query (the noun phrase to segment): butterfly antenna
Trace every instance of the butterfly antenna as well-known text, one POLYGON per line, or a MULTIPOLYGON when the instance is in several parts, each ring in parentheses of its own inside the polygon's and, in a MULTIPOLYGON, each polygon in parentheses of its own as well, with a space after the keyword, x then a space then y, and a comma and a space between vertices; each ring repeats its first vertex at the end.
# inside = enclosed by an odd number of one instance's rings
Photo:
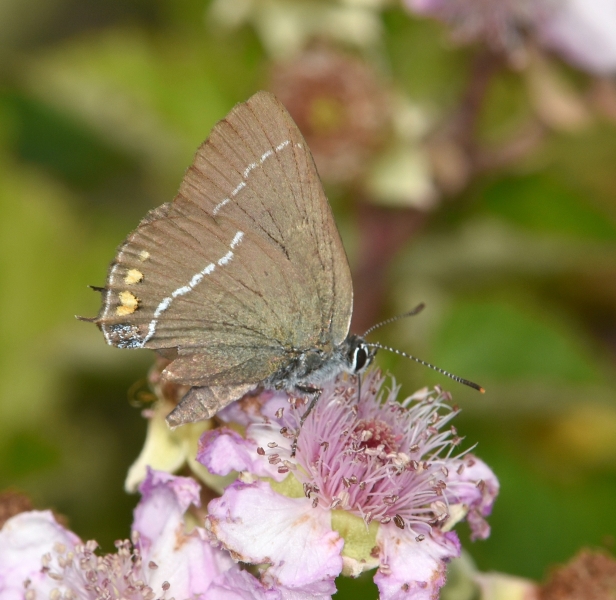
POLYGON ((473 382, 455 375, 418 358, 396 349, 376 343, 367 343, 366 346, 389 351, 412 360, 436 371, 452 379, 457 382, 477 390, 482 393, 485 393, 484 388, 473 382))
POLYGON ((411 310, 405 313, 388 319, 378 323, 369 328, 362 336, 364 338, 370 333, 376 329, 401 319, 419 314, 425 307, 425 303, 421 303, 411 310))

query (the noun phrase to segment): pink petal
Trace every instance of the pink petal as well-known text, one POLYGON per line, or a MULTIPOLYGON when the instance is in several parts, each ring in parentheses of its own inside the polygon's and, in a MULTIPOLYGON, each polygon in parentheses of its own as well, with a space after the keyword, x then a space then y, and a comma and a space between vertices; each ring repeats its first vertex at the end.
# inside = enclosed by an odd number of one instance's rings
POLYGON ((319 585, 313 585, 310 593, 282 587, 276 587, 268 588, 253 576, 235 566, 236 567, 220 575, 208 590, 207 600, 331 600, 331 592, 324 594, 319 593, 319 585))
POLYGON ((616 71, 616 3, 612 0, 565 0, 554 7, 554 13, 544 22, 539 24, 539 33, 544 43, 562 54, 573 63, 591 72, 599 74, 608 74, 616 71))
POLYGON ((226 553, 212 547, 203 529, 196 528, 190 535, 185 533, 183 515, 191 504, 199 505, 199 485, 191 478, 175 477, 167 473, 154 471, 150 469, 146 479, 140 487, 143 497, 136 509, 133 530, 139 533, 139 542, 145 566, 153 561, 158 568, 149 571, 150 575, 148 583, 154 589, 159 589, 166 580, 171 584, 170 593, 177 598, 191 597, 196 594, 204 594, 218 575, 232 567, 234 563, 226 553))
POLYGON ((409 9, 417 13, 422 14, 427 14, 429 15, 437 13, 443 8, 443 4, 442 0, 405 0, 405 4, 407 5, 409 9))
POLYGON ((427 534, 421 542, 416 540, 416 534, 407 529, 401 530, 393 526, 381 526, 377 535, 377 543, 380 549, 380 558, 381 566, 373 579, 380 590, 380 600, 432 600, 438 597, 438 592, 445 582, 447 561, 460 555, 460 545, 455 533, 442 534, 437 532, 427 534))
POLYGON ((234 568, 222 574, 212 585, 208 591, 207 600, 282 600, 280 591, 276 589, 268 589, 253 576, 246 571, 240 570, 236 565, 234 568))
POLYGON ((247 471, 260 477, 271 477, 279 481, 286 476, 278 473, 277 466, 270 464, 265 456, 260 456, 257 451, 258 444, 250 439, 245 439, 233 430, 224 427, 205 432, 199 442, 199 448, 196 459, 212 473, 223 476, 235 471, 239 472, 247 471))
POLYGON ((33 588, 45 598, 58 584, 41 571, 43 555, 52 551, 55 544, 62 544, 70 549, 81 542, 77 536, 57 523, 50 511, 31 511, 19 514, 8 520, 0 531, 0 597, 4 600, 23 600, 24 594, 23 582, 27 579, 31 580, 33 588))
POLYGON ((464 465, 460 473, 456 470, 450 470, 448 484, 455 494, 457 502, 464 504, 469 508, 467 518, 472 530, 472 539, 484 539, 489 536, 490 528, 484 518, 490 514, 496 497, 499 491, 499 482, 492 470, 482 461, 474 456, 468 455, 460 462, 464 465))
POLYGON ((342 559, 340 555, 344 542, 337 532, 332 531, 330 512, 312 506, 310 500, 303 498, 290 498, 274 492, 268 483, 260 481, 249 485, 237 482, 226 489, 222 497, 209 502, 206 525, 223 546, 232 552, 238 560, 258 564, 267 563, 271 565, 265 574, 264 581, 273 587, 281 586, 305 593, 331 594, 335 592, 334 579, 342 570, 342 559))
POLYGON ((281 594, 281 598, 284 600, 332 600, 332 594, 336 593, 335 583, 331 580, 327 580, 309 585, 301 589, 280 587, 278 588, 281 594))
POLYGON ((253 423, 262 423, 265 417, 275 420, 275 412, 281 407, 283 408, 288 406, 288 395, 283 392, 279 392, 272 390, 264 390, 257 396, 248 395, 243 400, 232 403, 217 413, 216 417, 225 423, 237 423, 245 427, 253 423))
POLYGON ((140 534, 142 551, 147 551, 153 542, 157 542, 171 531, 175 531, 179 526, 183 526, 183 515, 191 504, 200 506, 200 488, 196 481, 190 478, 174 476, 166 472, 149 469, 146 478, 139 487, 142 497, 134 512, 133 530, 140 534))
POLYGON ((190 535, 178 536, 175 547, 154 548, 149 558, 160 567, 150 574, 148 584, 155 590, 159 590, 165 581, 171 583, 170 592, 175 598, 191 598, 196 595, 209 593, 210 588, 214 580, 221 574, 235 566, 229 554, 212 546, 204 530, 197 528, 190 535))

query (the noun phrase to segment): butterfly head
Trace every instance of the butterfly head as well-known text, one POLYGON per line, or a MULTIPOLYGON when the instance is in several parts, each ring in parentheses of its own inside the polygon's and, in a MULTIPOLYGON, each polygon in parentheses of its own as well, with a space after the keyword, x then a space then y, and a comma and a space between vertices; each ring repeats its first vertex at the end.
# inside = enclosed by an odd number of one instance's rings
POLYGON ((376 350, 370 348, 362 337, 355 335, 349 335, 346 341, 346 354, 348 370, 353 373, 361 373, 370 365, 376 354, 376 350))

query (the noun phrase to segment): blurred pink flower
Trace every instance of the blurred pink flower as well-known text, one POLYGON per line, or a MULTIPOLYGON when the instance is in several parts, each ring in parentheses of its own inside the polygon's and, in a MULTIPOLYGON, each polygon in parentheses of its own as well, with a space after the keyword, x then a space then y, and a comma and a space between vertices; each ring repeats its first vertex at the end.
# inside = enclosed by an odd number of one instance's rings
POLYGON ((459 42, 468 42, 478 40, 485 42, 495 50, 514 49, 520 44, 522 30, 540 21, 552 0, 405 0, 406 6, 413 12, 442 20, 452 27, 454 36, 459 42))
POLYGON ((272 67, 271 89, 289 111, 304 136, 311 150, 321 178, 329 182, 351 182, 361 177, 374 157, 383 147, 391 128, 392 102, 387 89, 374 70, 365 62, 340 51, 324 45, 318 45, 304 51, 292 61, 278 62, 272 67))
POLYGON ((131 541, 116 541, 117 553, 96 555, 97 542, 82 543, 76 535, 57 523, 50 511, 34 511, 24 512, 8 520, 0 532, 0 597, 4 600, 58 598, 86 600, 102 598, 149 599, 166 597, 180 600, 207 593, 208 600, 215 600, 232 597, 240 600, 277 598, 267 592, 254 577, 240 570, 226 553, 212 547, 204 530, 197 527, 189 533, 185 532, 184 514, 190 506, 199 504, 199 485, 193 480, 150 470, 140 489, 143 497, 136 509, 131 541))
POLYGON ((296 457, 291 457, 291 447, 304 405, 294 406, 284 394, 267 393, 259 412, 251 401, 242 417, 237 414, 241 404, 222 412, 221 419, 237 419, 247 425, 245 437, 228 428, 207 432, 202 437, 198 459, 211 471, 222 476, 233 470, 242 472, 241 479, 227 488, 221 498, 210 501, 206 525, 214 537, 240 561, 267 566, 261 578, 267 586, 284 588, 311 597, 328 597, 335 592, 334 578, 341 573, 358 576, 362 571, 378 567, 375 579, 383 600, 400 598, 427 599, 435 597, 444 582, 446 562, 459 554, 460 546, 456 534, 450 530, 456 522, 467 516, 474 538, 486 538, 490 531, 485 521, 498 491, 498 480, 485 464, 468 454, 452 455, 461 440, 449 423, 458 411, 448 405, 448 394, 423 390, 400 403, 396 401, 398 387, 387 390, 380 372, 372 371, 366 377, 358 394, 357 381, 340 378, 325 387, 322 395, 299 433, 296 457))
POLYGON ((512 54, 520 48, 526 35, 534 36, 542 45, 559 53, 571 63, 592 73, 607 74, 616 70, 616 2, 612 0, 405 0, 406 6, 413 12, 434 17, 452 26, 454 37, 460 42, 482 41, 495 50, 512 54))
POLYGON ((596 74, 609 74, 616 71, 616 2, 612 0, 561 0, 549 18, 539 25, 538 34, 544 45, 555 50, 574 65, 596 74))

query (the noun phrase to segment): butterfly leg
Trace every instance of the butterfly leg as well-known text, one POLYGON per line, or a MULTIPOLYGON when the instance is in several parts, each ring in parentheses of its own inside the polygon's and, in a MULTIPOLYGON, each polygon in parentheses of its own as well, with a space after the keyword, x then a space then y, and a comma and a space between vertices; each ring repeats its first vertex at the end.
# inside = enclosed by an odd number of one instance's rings
POLYGON ((323 389, 313 386, 297 386, 298 390, 304 393, 313 395, 307 409, 301 417, 298 430, 294 438, 291 448, 291 457, 295 456, 297 449, 297 443, 299 434, 304 423, 316 404, 322 393, 323 389))

